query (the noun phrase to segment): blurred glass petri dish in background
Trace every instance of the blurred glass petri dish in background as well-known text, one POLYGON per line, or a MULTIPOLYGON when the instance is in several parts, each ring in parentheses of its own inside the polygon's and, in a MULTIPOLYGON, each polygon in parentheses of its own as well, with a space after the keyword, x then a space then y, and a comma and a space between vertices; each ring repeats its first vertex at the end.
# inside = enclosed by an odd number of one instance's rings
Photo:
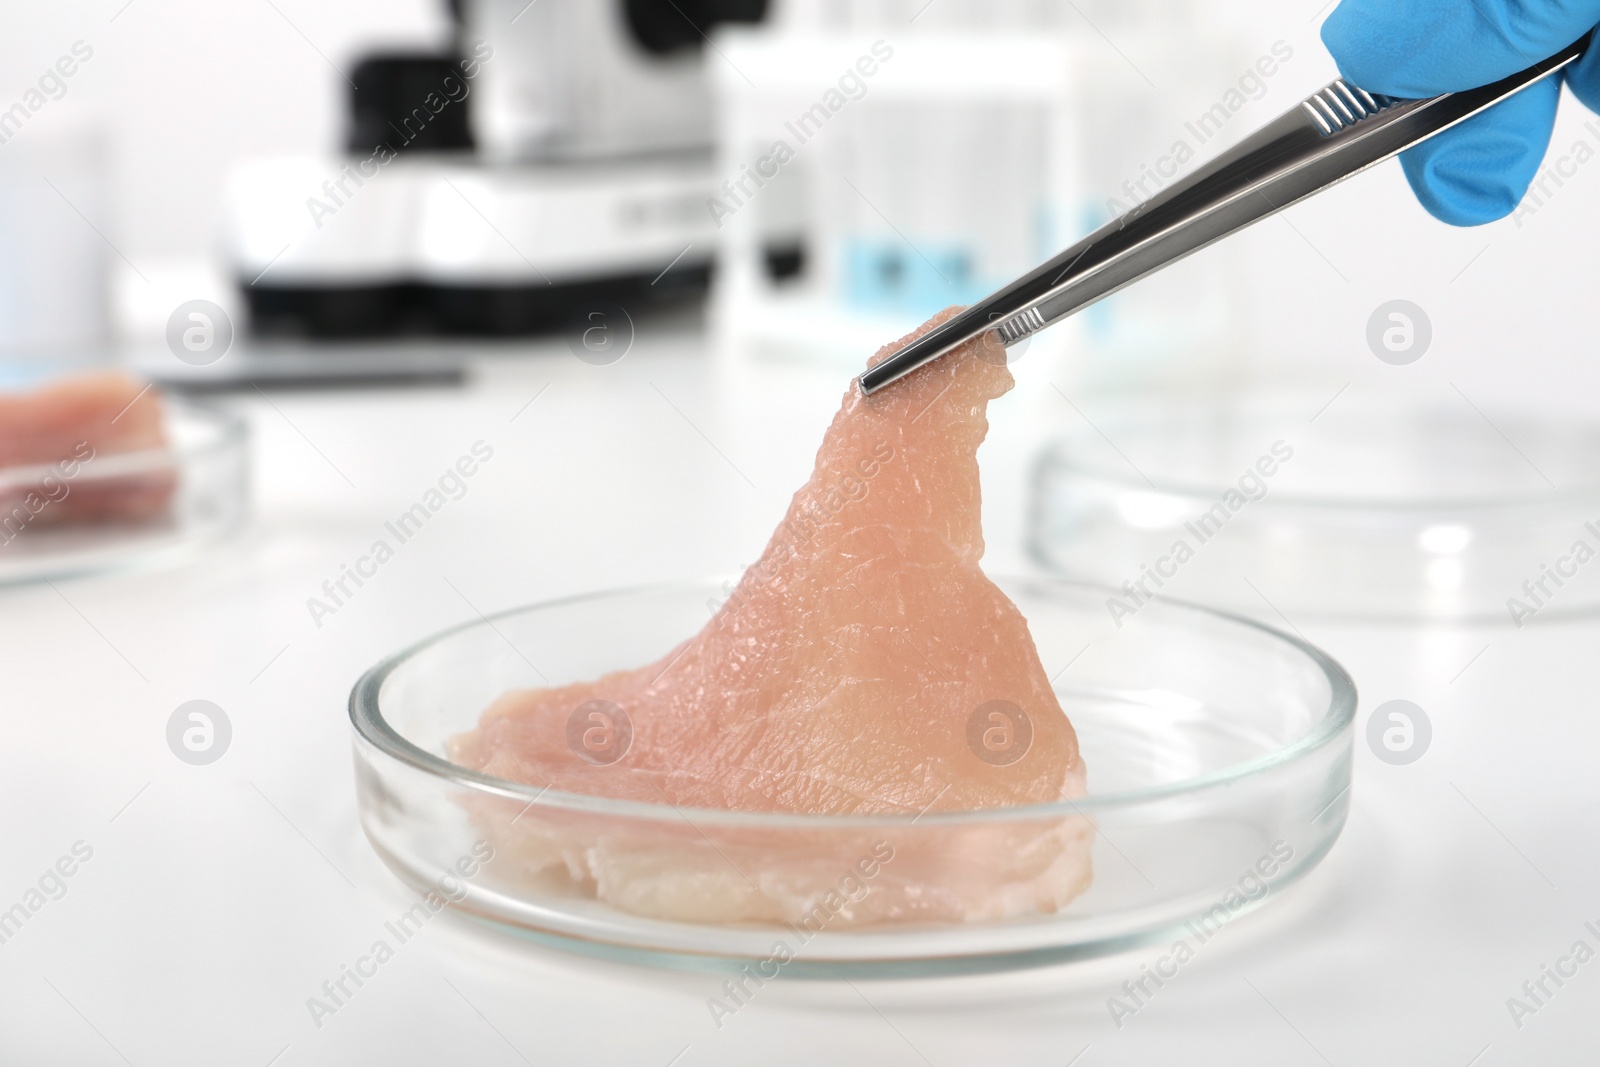
MULTIPOLYGON (((710 582, 608 592, 519 609, 444 632, 375 666, 357 683, 350 700, 360 823, 379 856, 409 887, 450 897, 459 912, 546 945, 661 966, 731 971, 754 960, 765 976, 916 975, 1013 968, 1087 957, 1180 938, 1204 941, 1220 926, 1274 899, 1328 854, 1348 815, 1356 691, 1347 674, 1323 652, 1260 624, 1175 602, 1154 604, 1135 627, 1116 628, 1105 618, 1105 590, 1047 579, 1000 582, 1023 613, 1078 736, 1088 771, 1089 795, 1060 803, 1011 808, 861 816, 697 809, 563 792, 488 776, 448 761, 447 740, 475 726, 486 707, 508 690, 566 684, 659 658, 701 627, 721 586, 710 582), (831 921, 827 891, 871 856, 879 880, 898 879, 937 895, 945 878, 972 879, 974 844, 997 835, 1025 838, 1069 822, 1086 829, 1094 875, 1088 889, 1063 908, 993 921, 831 921), (691 885, 711 900, 747 890, 804 896, 798 922, 671 921, 609 902, 551 846, 607 856, 602 877, 691 885), (772 964, 779 941, 788 957, 772 964)), ((649 891, 626 893, 613 883, 611 900, 639 900, 649 891)), ((854 883, 871 896, 873 875, 854 883)))
POLYGON ((0 468, 0 585, 174 562, 238 529, 248 515, 250 465, 248 428, 241 419, 219 408, 169 396, 164 399, 166 447, 97 455, 64 473, 60 464, 0 468), (38 515, 18 510, 33 492, 38 515), (69 505, 78 511, 69 519, 54 514, 69 505), (141 499, 162 501, 153 511, 142 506, 141 499))
POLYGON ((1036 560, 1051 572, 1120 589, 1108 612, 1125 619, 1156 597, 1170 595, 1279 622, 1303 617, 1524 623, 1531 618, 1591 612, 1600 606, 1600 424, 1496 414, 1466 402, 1429 406, 1340 398, 1246 394, 1190 400, 1163 398, 1100 408, 1043 447, 1034 475, 1029 547, 1036 560))

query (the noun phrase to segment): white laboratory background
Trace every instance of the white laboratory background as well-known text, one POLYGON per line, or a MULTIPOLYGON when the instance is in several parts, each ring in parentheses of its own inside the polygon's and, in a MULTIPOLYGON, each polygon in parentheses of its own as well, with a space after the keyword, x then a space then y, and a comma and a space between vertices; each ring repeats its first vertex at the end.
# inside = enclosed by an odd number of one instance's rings
MULTIPOLYGON (((1585 962, 1520 1017, 1507 1006, 1600 925, 1597 622, 1578 619, 1534 627, 1309 621, 1299 627, 1349 669, 1363 695, 1358 728, 1379 702, 1409 698, 1433 716, 1433 749, 1411 767, 1380 763, 1358 735, 1350 821, 1329 859, 1274 907, 1239 923, 1130 1020, 1106 1006, 1153 956, 1149 948, 1078 964, 963 978, 846 982, 783 980, 721 1027, 706 1010, 722 978, 565 955, 454 920, 430 928, 329 1019, 306 1007, 411 899, 363 840, 356 818, 345 699, 362 670, 423 637, 486 613, 590 590, 735 573, 753 560, 809 466, 850 372, 838 356, 763 358, 761 326, 713 296, 710 307, 651 318, 622 362, 600 368, 574 359, 566 337, 394 342, 462 358, 467 376, 456 386, 237 391, 221 399, 252 427, 252 521, 239 535, 175 566, 0 587, 0 911, 77 849, 73 875, 0 950, 0 1065, 588 1064, 1239 1064, 1587 1064, 1600 1038, 1600 962, 1585 962), (309 617, 306 602, 440 471, 479 439, 496 458, 412 548, 332 618, 309 617), (227 708, 235 734, 226 758, 202 768, 175 761, 162 733, 173 707, 195 698, 227 708)), ((1600 416, 1600 347, 1593 343, 1600 165, 1570 165, 1535 210, 1473 230, 1429 219, 1390 162, 1173 268, 1017 364, 1018 392, 994 405, 983 458, 989 569, 1027 572, 1031 474, 1040 443, 1081 416, 1136 401, 1259 387, 1439 407, 1473 398, 1499 422, 1600 416), (1376 359, 1366 335, 1375 308, 1411 300, 1432 324, 1426 358, 1402 367, 1376 359)), ((376 46, 438 48, 451 33, 444 5, 426 0, 118 0, 34 5, 12 1, 0 18, 0 116, 65 55, 80 55, 74 75, 0 153, 0 231, 37 259, 0 261, 0 330, 66 362, 164 359, 167 315, 186 299, 212 299, 245 318, 226 248, 229 179, 260 158, 329 156, 341 143, 348 62, 376 46), (42 158, 66 175, 92 233, 37 224, 62 199, 30 178, 42 158)), ((1095 110, 1133 116, 1103 159, 1066 159, 1078 219, 1056 222, 1067 239, 1183 142, 1204 154, 1276 116, 1337 74, 1319 41, 1320 0, 1053 5, 1096 82, 1077 81, 1072 145, 1096 144, 1095 110), (1185 123, 1223 99, 1267 56, 1216 142, 1202 145, 1185 123)), ((1568 97, 1550 158, 1600 154, 1600 125, 1568 97)), ((723 69, 721 97, 758 106, 723 69)), ((729 55, 759 57, 759 43, 727 35, 729 55)), ((890 3, 875 18, 910 18, 890 3)))

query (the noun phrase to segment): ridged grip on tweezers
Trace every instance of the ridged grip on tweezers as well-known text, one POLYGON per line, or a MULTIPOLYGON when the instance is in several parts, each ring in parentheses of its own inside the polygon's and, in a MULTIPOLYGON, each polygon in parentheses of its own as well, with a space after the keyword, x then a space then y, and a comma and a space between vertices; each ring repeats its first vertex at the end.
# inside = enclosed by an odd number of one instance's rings
POLYGON ((1044 328, 1047 324, 1037 307, 1030 307, 1017 315, 1000 323, 995 329, 1003 345, 1010 347, 1030 335, 1044 328))
POLYGON ((1193 174, 1125 213, 1071 248, 910 343, 860 376, 861 390, 868 395, 986 331, 994 330, 1008 346, 1145 276, 1433 136, 1555 72, 1580 56, 1590 41, 1587 36, 1548 59, 1489 86, 1424 99, 1404 100, 1364 92, 1341 80, 1333 82, 1193 174))
POLYGON ((1304 101, 1301 107, 1326 136, 1348 128, 1401 102, 1399 99, 1378 94, 1370 94, 1359 88, 1353 88, 1340 78, 1304 101))

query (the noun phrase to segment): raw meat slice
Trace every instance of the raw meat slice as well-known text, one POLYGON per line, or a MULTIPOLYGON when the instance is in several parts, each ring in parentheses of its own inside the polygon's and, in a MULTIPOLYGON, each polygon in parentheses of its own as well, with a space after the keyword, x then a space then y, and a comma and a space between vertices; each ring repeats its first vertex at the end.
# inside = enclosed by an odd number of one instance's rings
POLYGON ((177 480, 170 456, 159 455, 166 445, 160 394, 119 373, 97 373, 66 378, 30 393, 0 396, 0 543, 10 541, 27 528, 78 522, 143 521, 162 515, 170 504, 177 480), (105 475, 107 457, 152 453, 154 459, 133 469, 105 475))
POLYGON ((69 376, 26 394, 0 395, 0 468, 50 463, 71 457, 78 446, 85 441, 98 453, 119 453, 161 447, 165 442, 159 393, 116 371, 69 376))
MULTIPOLYGON (((845 815, 962 811, 1049 802, 1084 794, 1085 774, 1075 735, 1049 684, 1022 615, 983 573, 977 450, 987 432, 986 405, 1013 385, 1001 348, 985 338, 867 399, 852 385, 822 444, 814 470, 765 550, 702 632, 656 663, 575 685, 506 694, 485 712, 477 729, 452 740, 453 759, 491 775, 568 791, 700 809, 845 815), (575 708, 623 708, 632 730, 631 746, 616 762, 580 758, 568 735, 575 708), (983 758, 973 740, 995 730, 1032 736, 1020 758, 983 758)), ((702 921, 798 920, 863 856, 882 844, 896 858, 875 873, 870 892, 832 919, 847 924, 897 919, 967 920, 1055 910, 1083 891, 1089 879, 1087 822, 1047 818, 1026 827, 988 823, 927 834, 902 828, 894 840, 803 832, 717 831, 713 855, 684 827, 605 828, 589 816, 547 820, 530 812, 518 824, 511 851, 525 874, 565 878, 620 907, 645 914, 702 921)))

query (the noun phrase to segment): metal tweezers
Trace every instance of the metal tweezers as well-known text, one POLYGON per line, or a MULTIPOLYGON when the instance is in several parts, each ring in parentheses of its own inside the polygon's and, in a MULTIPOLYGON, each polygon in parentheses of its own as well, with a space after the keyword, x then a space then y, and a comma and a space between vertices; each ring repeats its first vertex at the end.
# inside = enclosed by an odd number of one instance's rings
POLYGON ((1338 79, 1183 180, 1150 198, 1036 269, 1014 281, 905 346, 859 377, 861 391, 869 395, 991 329, 1007 348, 1157 270, 1428 139, 1567 66, 1581 56, 1590 41, 1587 35, 1553 56, 1491 85, 1423 99, 1401 99, 1370 93, 1338 79))

